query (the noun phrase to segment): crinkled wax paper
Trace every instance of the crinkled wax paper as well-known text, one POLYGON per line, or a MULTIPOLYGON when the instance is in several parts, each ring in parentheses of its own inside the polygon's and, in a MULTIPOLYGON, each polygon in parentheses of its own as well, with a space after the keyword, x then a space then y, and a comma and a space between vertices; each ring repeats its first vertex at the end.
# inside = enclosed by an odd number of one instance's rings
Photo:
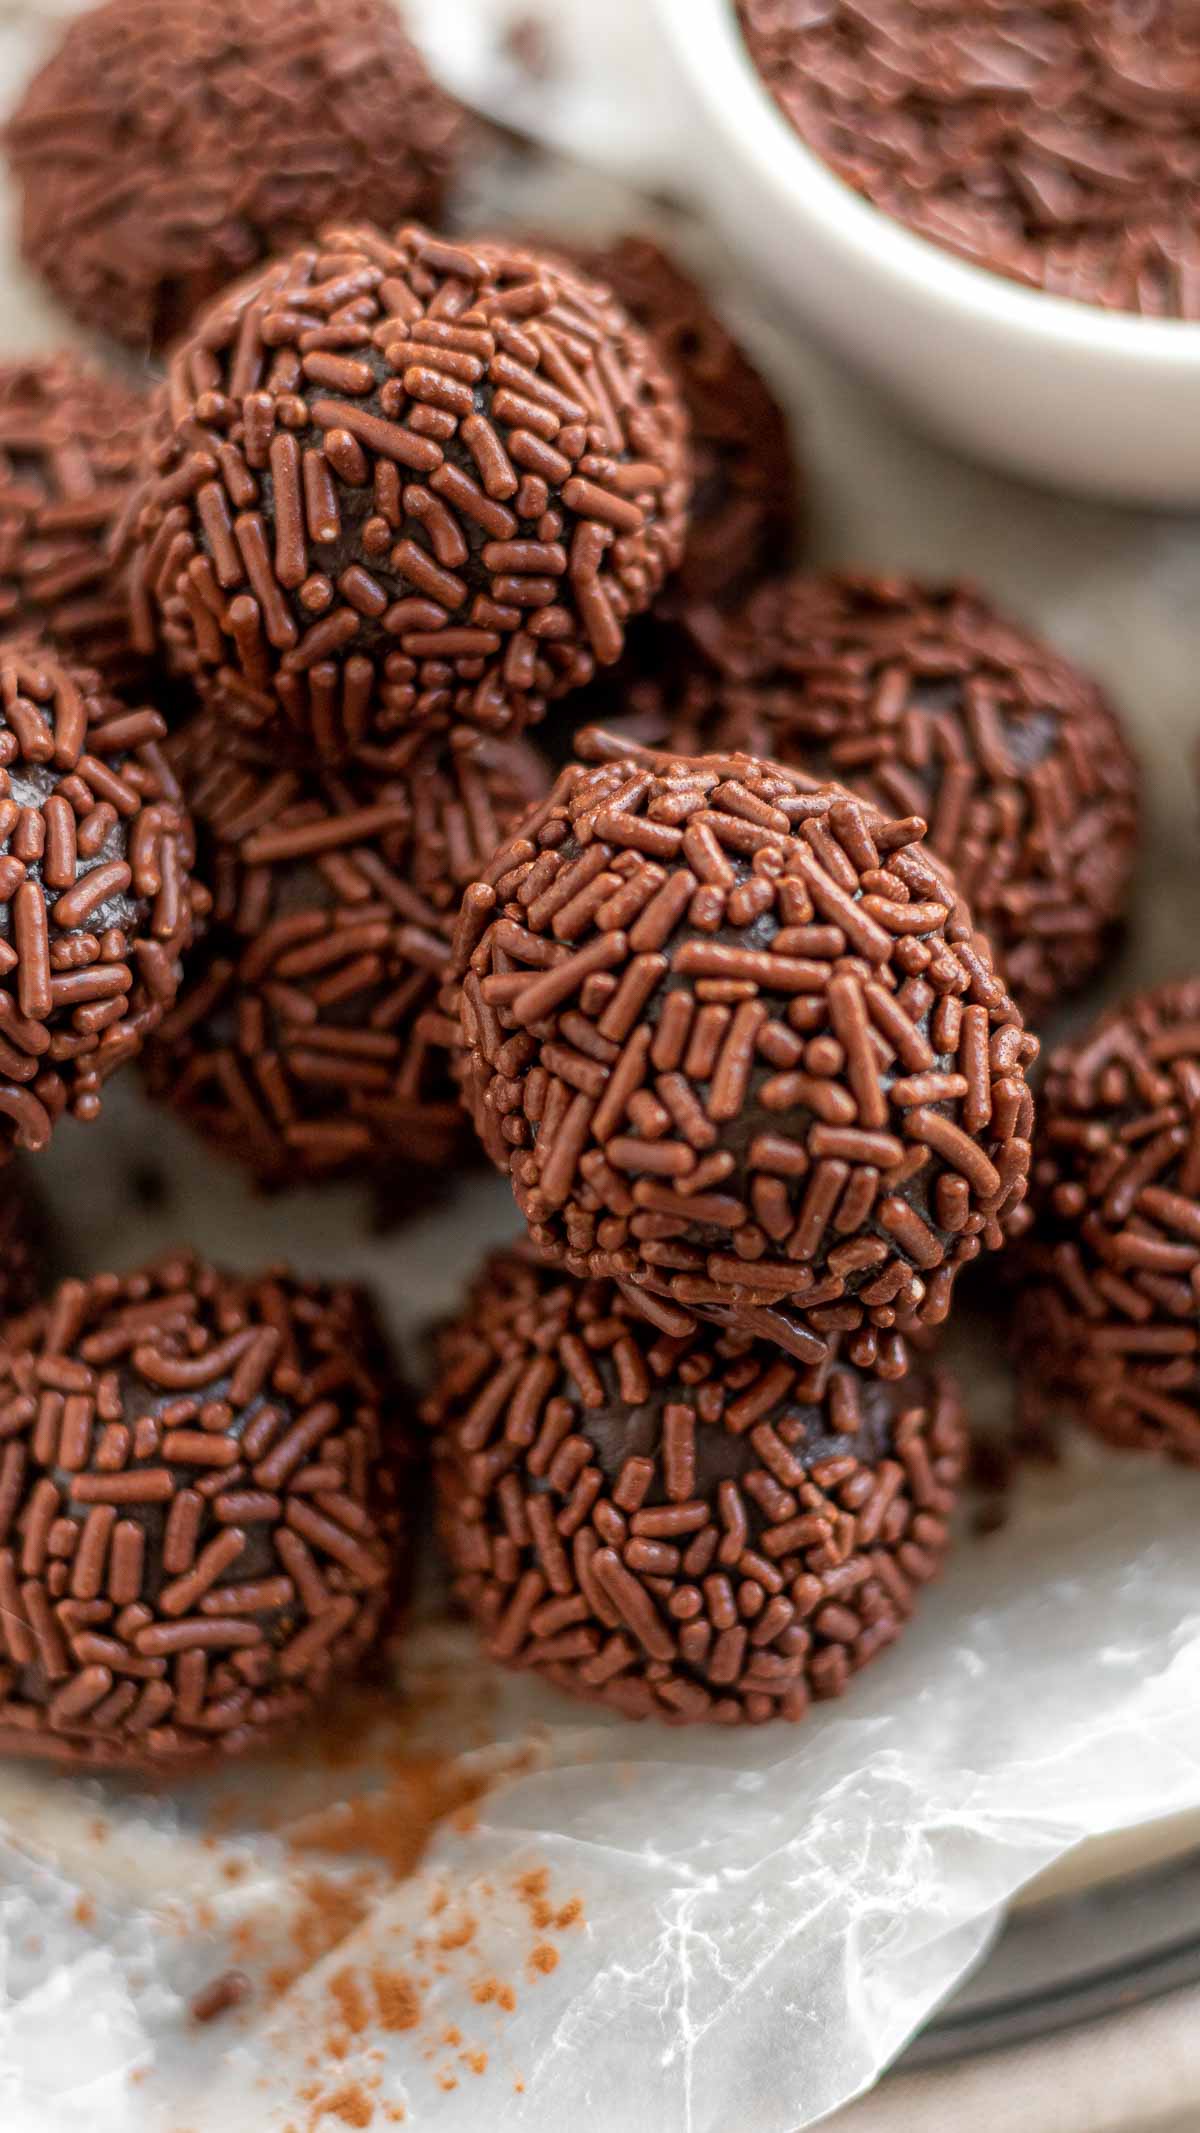
MULTIPOLYGON (((902 1644, 798 1730, 676 1734, 614 1722, 490 1669, 430 1595, 399 1657, 400 1697, 352 1704, 274 1756, 164 1795, 15 1764, 0 1765, 0 2128, 17 2133, 341 2133, 341 2127, 600 2133, 795 2133, 868 2084, 986 1947, 1013 1891, 1078 1841, 1200 1806, 1200 1479, 1079 1447, 1061 1470, 1023 1475, 1008 1526, 983 1541, 968 1535, 902 1644), (189 2016, 194 1995, 233 1968, 247 1973, 249 1997, 207 2026, 189 2016), (413 1874, 402 1855, 434 1805, 455 1807, 413 1874)), ((706 236, 683 221, 673 233, 750 338, 803 427, 815 555, 934 572, 964 570, 1105 674, 1126 708, 1147 767, 1148 860, 1138 919, 1112 987, 1181 971, 1197 958, 1195 794, 1185 765, 1200 725, 1197 527, 1036 495, 907 436, 875 401, 795 343, 706 236)), ((176 1237, 243 1266, 287 1253, 307 1269, 366 1275, 378 1287, 415 1377, 424 1326, 453 1302, 467 1267, 515 1226, 505 1187, 477 1178, 392 1233, 372 1235, 364 1196, 347 1189, 260 1204, 173 1123, 149 1113, 126 1075, 96 1128, 63 1127, 43 1168, 78 1265, 129 1264, 176 1237), (166 1205, 133 1204, 127 1180, 150 1160, 165 1173, 166 1205)), ((659 167, 605 127, 634 104, 610 68, 641 75, 640 0, 607 0, 604 8, 559 5, 555 22, 605 19, 586 96, 561 75, 575 146, 608 164, 605 180, 496 149, 471 186, 478 214, 567 228, 648 220, 611 169, 659 167)), ((484 100, 495 93, 495 22, 537 11, 476 0, 430 0, 439 55, 484 100), (477 45, 455 40, 469 24, 492 26, 477 45)), ((5 253, 0 261, 0 353, 67 332, 5 253)), ((968 1322, 957 1351, 975 1412, 1002 1413, 1009 1389, 979 1329, 968 1322)), ((0 13, 0 67, 10 96, 48 22, 14 7, 0 13)))

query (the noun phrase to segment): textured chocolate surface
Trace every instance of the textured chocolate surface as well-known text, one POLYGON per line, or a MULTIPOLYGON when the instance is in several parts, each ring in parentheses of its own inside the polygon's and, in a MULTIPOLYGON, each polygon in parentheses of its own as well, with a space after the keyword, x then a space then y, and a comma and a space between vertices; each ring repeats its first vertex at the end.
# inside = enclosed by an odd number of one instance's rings
POLYGON ((8 1165, 0 1175, 0 1322, 33 1306, 48 1276, 50 1222, 28 1165, 8 1165))
POLYGON ((691 1310, 728 1312, 814 1363, 845 1333, 856 1364, 903 1373, 902 1321, 942 1322, 959 1266, 1002 1237, 1025 1192, 1033 1111, 1024 1069, 1037 1053, 944 871, 922 850, 919 821, 889 821, 841 789, 745 756, 685 758, 618 750, 599 767, 567 766, 550 797, 465 895, 457 947, 467 1095, 488 1153, 508 1173, 535 1244, 578 1274, 609 1274, 671 1297, 661 1323, 679 1330, 691 1310))
POLYGON ((1200 316, 1200 237, 1195 224, 1200 162, 1200 21, 1187 0, 1151 0, 1148 7, 1112 0, 830 0, 738 0, 738 12, 753 60, 772 95, 803 139, 847 182, 917 233, 998 273, 1047 292, 1118 310, 1194 319, 1200 316))
POLYGON ((1020 1360, 1029 1383, 1065 1398, 1081 1422, 1114 1444, 1165 1451, 1191 1464, 1200 1464, 1200 979, 1192 979, 1139 995, 1105 1016, 1083 1040, 1052 1055, 1041 1102, 1034 1177, 1036 1225, 1029 1248, 1020 1360))
POLYGON ((456 1585, 496 1657, 637 1718, 733 1724, 803 1716, 812 1698, 833 1696, 900 1632, 921 1587, 940 1567, 966 1450, 961 1403, 952 1379, 930 1370, 888 1385, 840 1363, 808 1371, 783 1358, 774 1346, 707 1325, 679 1338, 653 1329, 612 1281, 581 1281, 505 1252, 487 1262, 461 1316, 440 1336, 438 1377, 424 1414, 434 1428, 439 1524, 456 1585))
POLYGON ((65 349, 0 367, 0 634, 33 632, 50 638, 64 655, 98 668, 115 686, 140 679, 140 664, 132 650, 127 599, 114 575, 108 552, 110 539, 134 482, 147 406, 145 391, 103 372, 65 349))
POLYGON ((0 1750, 75 1763, 172 1765, 250 1748, 307 1713, 318 1695, 355 1665, 381 1626, 398 1563, 397 1474, 369 1318, 356 1291, 302 1283, 279 1269, 250 1280, 227 1278, 182 1252, 134 1275, 64 1281, 43 1307, 12 1323, 0 1351, 0 1405, 5 1431, 0 1474, 0 1750))
POLYGON ((385 225, 411 215, 437 220, 464 130, 459 109, 432 79, 388 0, 188 0, 109 0, 72 21, 28 90, 8 130, 7 147, 22 198, 21 239, 25 255, 77 318, 141 349, 163 345, 185 327, 197 306, 272 252, 302 241, 326 219, 368 217, 385 225))
POLYGON ((1128 905, 1139 832, 1139 777, 1128 743, 1110 704, 1090 676, 995 610, 969 585, 927 584, 910 578, 851 573, 787 577, 761 587, 727 624, 697 616, 704 639, 665 645, 662 671, 646 670, 629 693, 626 712, 641 733, 681 752, 737 749, 768 756, 849 785, 888 813, 919 813, 929 822, 929 847, 951 867, 1024 1015, 1035 1019, 1096 974, 1128 905))
POLYGON ((207 899, 191 878, 192 832, 177 784, 160 746, 166 723, 154 708, 131 708, 104 691, 94 671, 65 665, 46 649, 32 642, 0 648, 0 1160, 15 1147, 42 1149, 64 1109, 88 1120, 99 1114, 101 1084, 121 1063, 135 1056, 178 992, 183 954, 207 899))
POLYGON ((680 571, 666 593, 668 605, 680 598, 727 600, 787 560, 797 541, 800 485, 786 418, 758 370, 710 305, 704 290, 651 238, 631 233, 599 247, 576 250, 575 256, 585 271, 609 287, 650 337, 679 387, 691 424, 693 488, 688 539, 680 571))
POLYGON ((411 743, 408 762, 378 774, 370 762, 339 775, 272 768, 262 750, 222 750, 220 721, 203 712, 170 744, 170 754, 199 824, 201 873, 214 894, 207 939, 190 961, 179 1000, 146 1052, 150 1093, 173 1104, 205 1137, 273 1187, 306 1182, 401 1157, 427 1167, 469 1155, 472 1137, 450 1074, 455 1028, 437 1004, 462 891, 547 785, 547 773, 529 746, 460 732, 454 746, 411 743))
POLYGON ((491 731, 514 730, 621 654, 626 618, 646 608, 682 555, 687 503, 686 420, 677 394, 647 340, 613 299, 552 261, 509 244, 452 245, 414 227, 387 239, 369 228, 327 229, 316 246, 273 264, 205 311, 174 355, 150 430, 150 471, 135 529, 134 634, 148 650, 159 630, 168 657, 244 729, 271 725, 302 750, 334 759, 370 742, 406 748, 412 728, 465 720, 491 731))

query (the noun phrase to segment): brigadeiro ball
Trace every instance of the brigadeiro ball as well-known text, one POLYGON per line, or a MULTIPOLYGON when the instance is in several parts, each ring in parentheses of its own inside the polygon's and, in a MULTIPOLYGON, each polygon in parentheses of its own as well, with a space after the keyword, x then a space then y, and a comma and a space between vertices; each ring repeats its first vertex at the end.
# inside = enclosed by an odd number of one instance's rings
POLYGON ((772 1345, 706 1324, 680 1336, 655 1330, 608 1279, 579 1282, 506 1252, 491 1259, 472 1288, 463 1315, 441 1335, 437 1384, 424 1412, 434 1428, 439 1530, 462 1598, 498 1658, 633 1716, 733 1724, 803 1716, 812 1698, 839 1694, 851 1675, 894 1640, 943 1557, 966 1448, 961 1403, 952 1379, 934 1370, 886 1384, 841 1362, 812 1372, 784 1359, 772 1345))
POLYGON ((201 713, 170 750, 201 827, 201 867, 215 902, 205 943, 189 962, 184 988, 145 1056, 150 1093, 170 1103, 212 1143, 273 1187, 309 1182, 399 1157, 430 1167, 468 1153, 473 1139, 451 1075, 456 1028, 438 1005, 461 893, 548 782, 541 764, 526 744, 460 733, 453 747, 410 747, 409 763, 377 774, 370 764, 339 775, 271 768, 258 751, 246 760, 219 751, 213 716, 201 713))
POLYGON ((761 374, 714 311, 701 287, 649 237, 630 233, 602 246, 575 249, 581 267, 613 291, 651 338, 670 374, 677 379, 691 426, 693 488, 690 527, 683 561, 671 591, 671 599, 728 600, 786 560, 797 538, 798 476, 786 419, 761 374))
POLYGON ((837 1334, 853 1335, 852 1360, 891 1372, 905 1367, 898 1321, 941 1322, 960 1266, 1001 1235, 1025 1194, 1033 1113, 1024 1071, 1036 1052, 944 872, 922 848, 920 822, 888 820, 841 789, 745 756, 676 759, 646 750, 562 772, 551 800, 466 894, 458 946, 466 1090, 489 1155, 508 1172, 535 1244, 577 1274, 613 1275, 705 1312, 726 1312, 817 1364, 837 1334))
POLYGON ((652 347, 613 298, 549 259, 506 243, 453 245, 413 227, 389 239, 366 227, 326 230, 319 243, 271 265, 204 312, 173 358, 150 430, 150 472, 135 525, 133 589, 137 641, 149 649, 159 628, 168 657, 243 728, 275 727, 281 738, 328 759, 460 719, 492 731, 516 728, 621 655, 626 618, 646 608, 682 555, 688 489, 685 415, 652 347))
POLYGON ((0 366, 0 633, 44 633, 67 656, 99 669, 116 685, 136 677, 139 665, 132 651, 127 599, 113 572, 109 543, 131 492, 146 415, 146 394, 125 381, 105 374, 66 350, 0 366))
POLYGON ((0 1750, 75 1763, 169 1765, 244 1750, 309 1712, 316 1697, 353 1667, 378 1632, 390 1596, 398 1547, 397 1476, 371 1324, 356 1291, 301 1282, 282 1271, 234 1279, 181 1252, 136 1274, 64 1281, 42 1307, 11 1323, 0 1349, 0 1400, 7 1422, 0 1467, 0 1750))
POLYGON ((437 219, 463 131, 459 107, 435 84, 388 0, 195 0, 184 9, 167 0, 111 0, 70 23, 9 124, 6 145, 21 198, 21 245, 26 258, 81 321, 140 348, 163 345, 185 327, 198 305, 274 251, 301 241, 326 218, 369 216, 386 224, 411 215, 437 219))
POLYGON ((1116 1445, 1159 1450, 1200 1465, 1200 977, 1141 994, 1107 1014, 1087 1037, 1052 1054, 1040 1107, 1034 1191, 1037 1222, 1026 1256, 1027 1285, 1020 1357, 1028 1378, 1065 1400, 1085 1425, 1116 1445))
POLYGON ((66 665, 42 646, 27 642, 0 648, 0 1161, 16 1147, 40 1151, 64 1110, 89 1121, 99 1113, 101 1083, 139 1050, 177 994, 182 957, 207 898, 190 877, 193 837, 177 783, 160 746, 166 727, 156 709, 130 707, 104 690, 94 670, 66 665))
POLYGON ((1095 974, 1128 903, 1139 832, 1139 778, 1129 745, 1111 706, 1094 681, 1051 648, 997 613, 971 588, 857 573, 814 577, 797 575, 763 586, 725 629, 702 618, 703 645, 694 640, 665 675, 645 678, 630 707, 653 713, 675 749, 736 748, 771 756, 854 786, 888 814, 917 812, 929 821, 929 845, 952 869, 1023 1013, 1036 1018, 1095 974))

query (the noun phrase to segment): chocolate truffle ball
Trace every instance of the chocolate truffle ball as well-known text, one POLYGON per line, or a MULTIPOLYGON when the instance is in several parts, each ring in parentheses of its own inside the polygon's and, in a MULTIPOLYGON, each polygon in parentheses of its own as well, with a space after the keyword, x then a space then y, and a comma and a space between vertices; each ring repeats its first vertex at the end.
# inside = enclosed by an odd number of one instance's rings
POLYGON ((64 1281, 43 1306, 9 1325, 0 1353, 0 1399, 7 1425, 0 1465, 0 1750, 83 1764, 170 1766, 253 1747, 312 1709, 314 1699, 355 1664, 377 1633, 389 1599, 397 1550, 396 1483, 370 1322, 357 1292, 302 1282, 277 1269, 250 1280, 224 1276, 182 1252, 135 1274, 64 1281))
POLYGON ((1084 1424, 1114 1445, 1157 1449, 1200 1465, 1200 977, 1142 993, 1104 1016, 1089 1036, 1052 1054, 1040 1107, 1033 1194, 1037 1220, 1028 1253, 1021 1361, 1028 1378, 1063 1399, 1084 1424))
POLYGON ((0 648, 0 1162, 16 1147, 42 1150, 64 1109, 85 1120, 99 1114, 101 1083, 138 1050, 174 1000, 193 923, 207 900, 190 877, 193 838, 178 786, 161 749, 166 723, 152 707, 132 708, 105 692, 95 671, 69 666, 31 640, 0 648))
POLYGON ((198 305, 269 254, 302 241, 327 218, 438 218, 461 141, 460 109, 436 86, 388 0, 193 0, 183 9, 166 0, 109 0, 72 21, 28 90, 7 132, 8 150, 20 196, 23 254, 78 319, 140 349, 163 345, 185 327, 198 305))
POLYGON ((758 370, 709 304, 705 291, 649 236, 629 234, 602 246, 575 249, 580 267, 611 289, 652 340, 670 374, 677 380, 691 425, 693 485, 690 528, 682 565, 666 596, 670 605, 680 598, 727 601, 788 559, 797 536, 798 478, 786 418, 758 370))
POLYGON ((1024 1068, 1037 1053, 945 873, 922 849, 919 821, 889 821, 841 789, 744 755, 675 759, 643 749, 592 768, 568 765, 547 804, 466 894, 458 946, 466 1090, 489 1155, 508 1172, 535 1245, 573 1271, 636 1282, 704 1312, 729 1312, 809 1363, 824 1360, 834 1335, 851 1334, 856 1364, 903 1371, 898 1321, 941 1322, 959 1266, 992 1244, 1025 1194, 1033 1113, 1024 1068))
POLYGON ((434 1427, 439 1529, 461 1597, 498 1658, 633 1716, 733 1724, 803 1716, 812 1698, 838 1695, 851 1675, 894 1640, 943 1555, 966 1448, 960 1399, 951 1378, 926 1370, 889 1385, 840 1362, 809 1371, 783 1359, 773 1345, 706 1324, 681 1337, 656 1331, 610 1280, 577 1281, 506 1252, 487 1263, 460 1319, 441 1334, 438 1380, 424 1412, 434 1427))
POLYGON ((547 258, 506 243, 450 244, 414 227, 389 239, 367 228, 327 229, 317 244, 269 266, 203 313, 174 358, 150 428, 150 470, 136 526, 133 581, 136 641, 149 648, 157 622, 168 658, 244 729, 273 725, 282 739, 329 759, 371 742, 405 746, 411 729, 466 721, 489 730, 515 729, 621 654, 626 617, 645 609, 681 556, 687 516, 686 417, 653 349, 614 299, 547 258))
POLYGON ((0 633, 44 633, 65 656, 95 667, 115 686, 140 678, 140 663, 132 652, 127 600, 113 573, 109 543, 132 489, 147 406, 145 391, 105 374, 66 350, 0 366, 0 633))
POLYGON ((1034 1019, 1093 977, 1127 908, 1139 831, 1139 774, 1120 724, 1096 683, 1050 647, 998 614, 971 588, 857 573, 812 577, 795 575, 760 588, 726 628, 699 617, 701 631, 633 689, 628 707, 678 751, 737 748, 774 757, 860 790, 887 814, 917 812, 929 822, 929 847, 951 867, 1024 1015, 1034 1019))
POLYGON ((308 1182, 402 1157, 431 1167, 470 1153, 472 1138, 451 1074, 455 1029, 438 1004, 461 893, 548 781, 529 746, 460 732, 457 747, 411 747, 409 764, 378 775, 370 764, 339 775, 270 767, 259 752, 221 753, 218 721, 204 712, 171 744, 172 759, 201 826, 200 868, 213 889, 214 907, 206 941, 190 962, 181 995, 145 1056, 150 1093, 169 1102, 212 1143, 272 1187, 308 1182))

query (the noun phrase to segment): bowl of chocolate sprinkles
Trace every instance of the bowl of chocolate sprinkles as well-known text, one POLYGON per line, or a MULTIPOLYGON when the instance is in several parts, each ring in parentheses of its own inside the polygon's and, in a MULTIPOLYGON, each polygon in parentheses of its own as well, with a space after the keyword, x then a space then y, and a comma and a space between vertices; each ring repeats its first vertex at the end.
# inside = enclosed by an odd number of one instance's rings
POLYGON ((783 303, 926 428, 965 452, 1043 483, 1139 503, 1194 504, 1200 497, 1200 438, 1191 415, 1200 381, 1200 125, 1200 39, 1186 9, 1156 10, 1150 27, 1110 0, 1056 0, 1048 8, 1007 0, 840 0, 816 9, 748 0, 656 0, 674 59, 706 123, 687 162, 692 187, 783 303))

